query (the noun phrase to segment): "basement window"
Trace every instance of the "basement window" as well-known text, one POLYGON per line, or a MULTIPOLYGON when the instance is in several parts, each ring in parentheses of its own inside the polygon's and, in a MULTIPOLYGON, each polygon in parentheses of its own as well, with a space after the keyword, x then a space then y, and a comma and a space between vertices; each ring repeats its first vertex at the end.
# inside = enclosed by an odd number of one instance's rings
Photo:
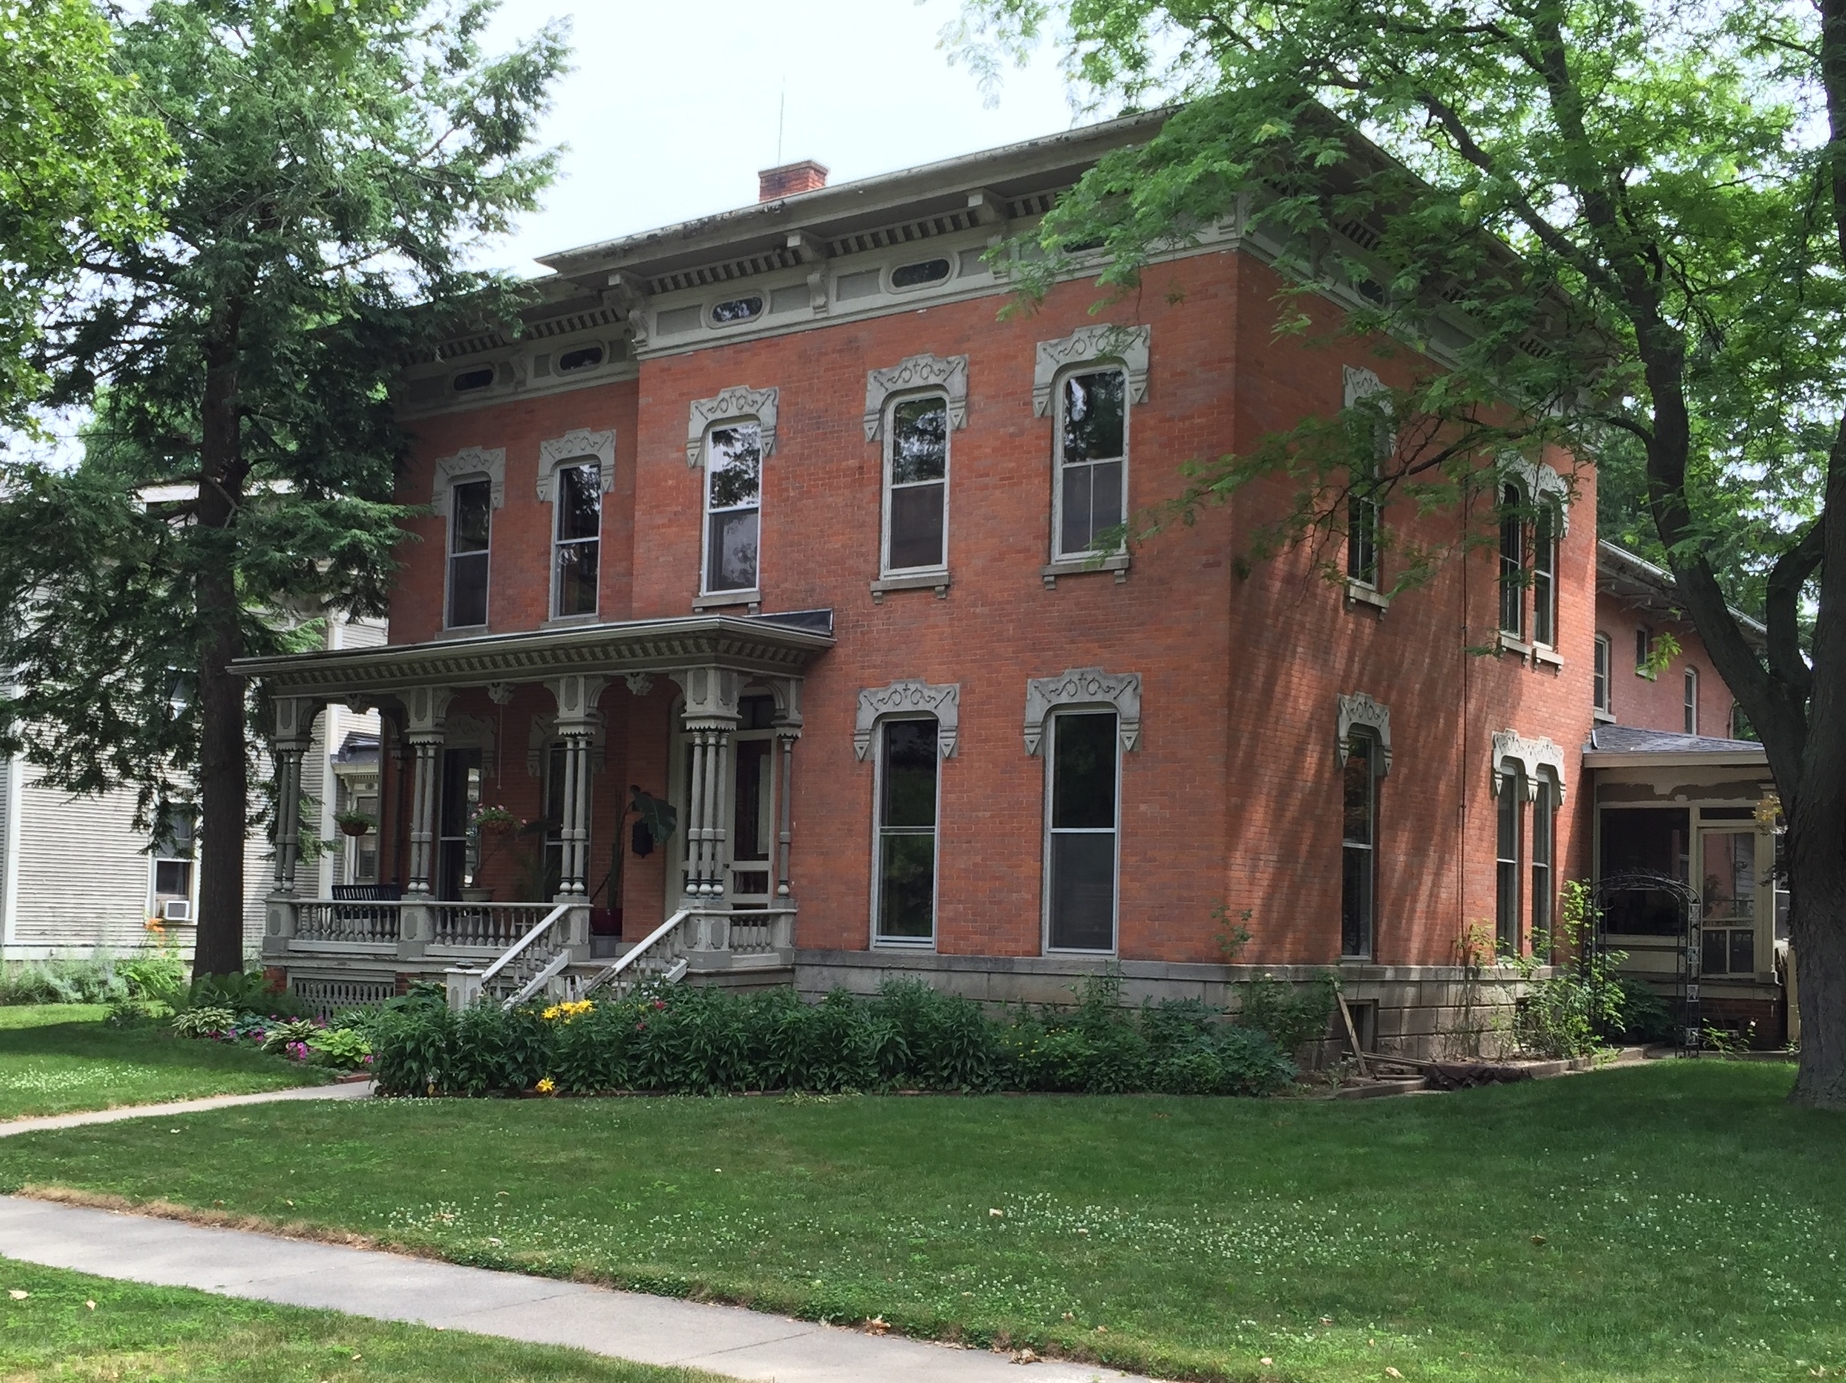
POLYGON ((716 303, 711 310, 711 320, 714 325, 728 325, 752 320, 761 315, 764 309, 764 298, 760 295, 751 295, 716 303))
POLYGON ((490 387, 495 380, 495 370, 491 367, 482 367, 457 374, 452 381, 452 388, 454 392, 460 393, 476 391, 490 387))
POLYGON ((590 369, 603 363, 605 352, 601 345, 592 345, 565 352, 558 358, 557 369, 560 374, 590 369))
POLYGON ((952 272, 952 262, 946 257, 926 260, 895 266, 891 271, 891 284, 894 289, 908 289, 946 280, 952 272))

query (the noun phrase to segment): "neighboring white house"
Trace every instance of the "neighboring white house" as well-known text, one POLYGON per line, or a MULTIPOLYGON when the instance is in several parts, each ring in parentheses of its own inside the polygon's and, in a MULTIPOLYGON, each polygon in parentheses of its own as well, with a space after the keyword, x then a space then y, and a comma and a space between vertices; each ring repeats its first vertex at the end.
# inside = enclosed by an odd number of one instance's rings
MULTIPOLYGON (((38 769, 17 757, 0 760, 0 959, 7 962, 131 953, 158 938, 147 924, 157 921, 184 955, 192 953, 199 884, 193 844, 183 828, 161 842, 134 826, 134 794, 127 790, 78 799, 42 783, 38 769)), ((319 861, 323 897, 333 884, 376 880, 376 832, 355 841, 340 835, 332 819, 336 811, 349 808, 377 815, 379 716, 336 705, 322 713, 303 773, 303 792, 317 804, 303 811, 303 827, 329 843, 319 861)), ((246 842, 244 931, 247 954, 257 953, 264 927, 263 899, 272 884, 272 848, 266 833, 258 830, 246 842)), ((373 648, 386 640, 382 621, 329 619, 326 648, 373 648)))

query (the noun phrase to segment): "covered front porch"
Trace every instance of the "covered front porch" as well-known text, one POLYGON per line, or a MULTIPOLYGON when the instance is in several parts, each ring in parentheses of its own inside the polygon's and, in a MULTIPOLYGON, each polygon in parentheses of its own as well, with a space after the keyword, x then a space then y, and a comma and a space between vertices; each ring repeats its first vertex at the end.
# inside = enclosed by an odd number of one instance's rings
POLYGON ((724 615, 594 625, 372 649, 241 660, 236 670, 260 679, 274 712, 275 853, 262 956, 305 1000, 328 1007, 377 1001, 423 980, 447 983, 459 1003, 479 993, 555 992, 622 974, 693 974, 718 983, 785 982, 794 951, 793 776, 805 670, 833 644, 830 611, 747 618, 724 615), (376 820, 348 814, 341 829, 369 834, 370 879, 349 869, 331 897, 318 897, 302 860, 316 850, 352 848, 302 832, 302 766, 317 716, 332 702, 379 710, 382 726, 376 820))

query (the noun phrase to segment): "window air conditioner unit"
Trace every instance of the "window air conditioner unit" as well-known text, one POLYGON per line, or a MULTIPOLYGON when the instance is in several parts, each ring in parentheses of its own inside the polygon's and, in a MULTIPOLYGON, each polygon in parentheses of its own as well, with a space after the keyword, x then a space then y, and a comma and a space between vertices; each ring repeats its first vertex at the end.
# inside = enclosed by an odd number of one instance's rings
POLYGON ((188 922, 193 921, 191 900, 183 899, 166 899, 161 902, 161 915, 164 920, 172 922, 188 922))

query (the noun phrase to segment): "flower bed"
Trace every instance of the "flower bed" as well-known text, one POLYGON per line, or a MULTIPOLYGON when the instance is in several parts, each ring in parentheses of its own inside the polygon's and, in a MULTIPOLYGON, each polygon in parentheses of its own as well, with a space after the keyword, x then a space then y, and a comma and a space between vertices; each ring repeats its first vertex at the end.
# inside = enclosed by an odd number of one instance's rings
POLYGON ((373 1024, 374 1071, 383 1092, 407 1095, 588 1094, 625 1091, 704 1094, 763 1090, 995 1090, 1267 1095, 1291 1085, 1297 1068, 1270 1034, 1192 1000, 1123 1008, 1110 981, 1094 985, 1073 1010, 1016 1010, 994 1019, 975 1004, 912 981, 888 983, 875 998, 861 999, 839 990, 814 1005, 785 990, 743 994, 689 986, 662 988, 633 998, 525 1006, 508 1012, 491 1002, 454 1014, 433 997, 388 1008, 373 1024))
POLYGON ((371 1045, 365 1034, 352 1024, 330 1023, 324 1020, 235 1010, 228 1006, 196 1005, 181 1012, 173 1021, 174 1030, 179 1036, 236 1045, 248 1045, 306 1064, 342 1071, 370 1070, 373 1060, 371 1045))

